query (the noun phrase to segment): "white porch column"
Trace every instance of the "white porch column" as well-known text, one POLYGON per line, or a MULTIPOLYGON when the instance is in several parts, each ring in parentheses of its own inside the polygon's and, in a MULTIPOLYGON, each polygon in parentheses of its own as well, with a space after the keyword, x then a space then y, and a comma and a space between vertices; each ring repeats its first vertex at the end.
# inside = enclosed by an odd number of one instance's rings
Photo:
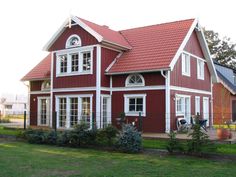
POLYGON ((165 132, 168 133, 170 132, 170 116, 171 118, 170 111, 170 71, 166 71, 165 86, 166 86, 165 95, 166 107, 165 105, 166 112, 165 110, 166 114, 166 120, 165 125, 166 123, 165 132))

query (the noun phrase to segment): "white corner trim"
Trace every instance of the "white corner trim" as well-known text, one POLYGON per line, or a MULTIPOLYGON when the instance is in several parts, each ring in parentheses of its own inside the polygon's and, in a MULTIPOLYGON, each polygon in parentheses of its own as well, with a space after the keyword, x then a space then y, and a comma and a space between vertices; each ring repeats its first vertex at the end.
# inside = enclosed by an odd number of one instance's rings
POLYGON ((170 71, 166 71, 165 78, 165 104, 166 102, 165 111, 165 132, 168 133, 169 133, 171 128, 170 125, 171 124, 170 121, 170 71))
POLYGON ((97 47, 97 53, 96 51, 97 56, 96 65, 96 122, 97 128, 101 128, 100 122, 101 118, 101 47, 99 44, 97 47))
POLYGON ((180 46, 171 62, 169 66, 171 68, 171 72, 172 71, 179 57, 183 50, 190 38, 192 33, 194 30, 198 22, 198 21, 199 20, 195 19, 192 24, 192 25, 189 30, 183 41, 180 46))
POLYGON ((170 90, 182 91, 186 92, 195 93, 202 94, 211 95, 212 94, 211 91, 206 91, 202 90, 194 89, 183 87, 174 86, 170 86, 170 90))
POLYGON ((54 58, 54 52, 52 52, 51 55, 51 77, 50 81, 51 83, 50 98, 50 113, 51 111, 50 118, 50 127, 54 126, 53 125, 53 112, 54 112, 53 108, 52 104, 53 106, 53 76, 54 78, 53 73, 54 58))

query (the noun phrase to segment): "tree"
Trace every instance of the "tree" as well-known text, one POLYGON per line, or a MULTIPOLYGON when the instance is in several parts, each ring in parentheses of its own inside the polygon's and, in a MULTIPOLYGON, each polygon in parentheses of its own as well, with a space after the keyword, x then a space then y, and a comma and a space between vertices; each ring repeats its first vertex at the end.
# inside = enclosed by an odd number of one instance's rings
POLYGON ((208 44, 209 49, 212 57, 214 59, 219 63, 226 66, 236 69, 236 51, 235 46, 236 48, 236 43, 233 43, 230 38, 226 37, 222 37, 224 38, 222 39, 219 38, 219 34, 211 30, 209 30, 203 29, 206 40, 208 44))

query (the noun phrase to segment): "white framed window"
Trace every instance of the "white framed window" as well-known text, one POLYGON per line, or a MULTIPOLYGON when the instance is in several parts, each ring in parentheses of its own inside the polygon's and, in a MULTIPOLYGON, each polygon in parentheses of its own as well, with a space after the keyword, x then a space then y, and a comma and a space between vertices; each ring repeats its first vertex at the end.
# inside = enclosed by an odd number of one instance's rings
POLYGON ((56 96, 56 102, 57 122, 57 127, 60 128, 73 128, 73 126, 77 124, 82 122, 82 121, 88 124, 91 129, 92 125, 92 95, 67 95, 65 96, 56 96))
POLYGON ((200 116, 200 97, 199 96, 195 96, 195 115, 199 114, 200 116))
POLYGON ((177 94, 175 99, 176 101, 176 116, 184 116, 184 117, 190 124, 191 110, 191 96, 187 95, 181 95, 177 94))
POLYGON ((92 74, 93 58, 93 47, 82 47, 79 49, 69 49, 65 51, 60 51, 57 53, 56 70, 57 70, 56 75, 58 77, 62 76, 79 75, 88 74, 92 74))
POLYGON ((77 47, 82 45, 81 40, 79 36, 75 34, 72 35, 68 38, 66 42, 66 46, 64 47, 68 48, 77 47))
POLYGON ((203 60, 199 59, 197 59, 197 78, 203 80, 204 80, 204 66, 205 64, 203 60))
POLYGON ((128 87, 137 86, 145 86, 145 81, 142 75, 140 74, 133 74, 129 75, 126 79, 126 84, 124 84, 128 87))
POLYGON ((140 111, 142 116, 146 116, 146 94, 125 94, 124 97, 124 106, 125 114, 128 116, 139 116, 139 112, 140 114, 140 111))
POLYGON ((188 76, 192 75, 189 73, 191 72, 190 69, 190 55, 185 53, 182 53, 182 75, 188 76))

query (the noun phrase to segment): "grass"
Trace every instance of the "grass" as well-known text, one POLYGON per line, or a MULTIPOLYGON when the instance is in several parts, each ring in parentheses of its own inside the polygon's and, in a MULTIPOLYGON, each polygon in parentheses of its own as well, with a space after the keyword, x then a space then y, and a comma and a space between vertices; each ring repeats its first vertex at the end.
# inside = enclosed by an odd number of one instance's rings
POLYGON ((123 176, 127 177, 132 176, 142 177, 143 176, 173 176, 190 177, 206 176, 210 177, 212 176, 217 177, 232 176, 236 173, 235 162, 212 161, 198 158, 188 157, 163 156, 152 154, 127 154, 84 149, 63 148, 59 147, 42 145, 34 145, 21 142, 2 142, 0 145, 0 176, 14 176, 23 177, 32 176, 36 177, 47 176, 90 176, 94 177, 98 176, 112 176, 116 177, 123 176))
MULTIPOLYGON (((144 148, 159 149, 166 149, 167 144, 168 140, 162 139, 143 139, 143 146, 144 148)), ((217 153, 221 154, 236 155, 236 144, 215 144, 215 150, 211 149, 211 153, 217 153)), ((179 142, 181 142, 185 149, 187 148, 186 145, 187 144, 185 140, 184 142, 183 140, 179 142)), ((207 150, 206 152, 208 152, 207 150)))
POLYGON ((0 135, 7 135, 16 136, 20 134, 21 132, 22 131, 18 129, 8 128, 1 126, 0 127, 0 135))

